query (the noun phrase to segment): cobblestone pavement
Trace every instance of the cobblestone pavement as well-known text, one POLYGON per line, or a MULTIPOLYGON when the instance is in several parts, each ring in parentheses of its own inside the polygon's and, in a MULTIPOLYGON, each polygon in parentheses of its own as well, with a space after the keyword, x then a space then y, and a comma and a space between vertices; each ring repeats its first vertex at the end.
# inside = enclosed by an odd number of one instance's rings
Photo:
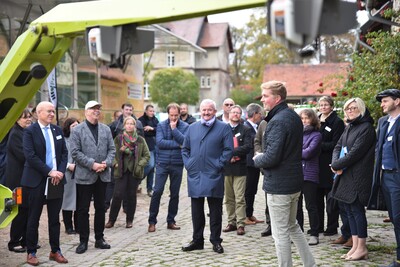
MULTIPOLYGON (((70 262, 64 266, 188 266, 277 266, 274 243, 272 237, 261 237, 260 234, 266 224, 246 225, 246 235, 238 236, 236 232, 222 233, 224 254, 218 254, 212 251, 212 245, 208 242, 209 234, 208 221, 205 230, 205 245, 204 250, 189 252, 181 252, 181 246, 190 241, 192 234, 190 203, 190 198, 187 197, 186 178, 184 178, 181 190, 179 212, 176 221, 182 230, 175 231, 167 229, 166 218, 169 193, 167 187, 162 198, 156 233, 147 233, 148 221, 148 210, 150 199, 146 194, 139 194, 136 214, 133 228, 129 229, 125 228, 125 214, 121 212, 114 228, 105 229, 105 240, 111 244, 111 249, 107 250, 94 249, 93 227, 91 233, 88 252, 80 255, 75 253, 75 249, 79 242, 79 235, 66 235, 62 223, 61 230, 61 247, 64 255, 70 262)), ((387 212, 377 212, 367 211, 369 227, 368 232, 369 259, 356 262, 346 262, 338 257, 347 251, 339 246, 330 245, 331 240, 336 239, 339 235, 328 237, 320 235, 320 244, 311 247, 318 266, 384 266, 389 264, 395 256, 395 241, 392 224, 382 222, 387 212)), ((7 247, 9 227, 0 231, 0 266, 30 266, 25 264, 26 254, 19 254, 8 251, 7 247)), ((37 253, 41 266, 61 266, 48 259, 49 249, 47 229, 46 209, 44 209, 40 225, 40 234, 39 242, 42 247, 37 253)), ((255 205, 255 215, 258 219, 263 218, 265 204, 264 193, 261 189, 261 178, 255 205)), ((294 266, 302 266, 299 255, 293 245, 293 260, 294 266)), ((226 214, 224 211, 223 222, 223 228, 226 224, 226 214)), ((308 229, 307 215, 305 214, 305 229, 308 229)), ((92 212, 90 219, 92 227, 94 216, 92 212)), ((109 217, 107 212, 106 221, 109 217)))

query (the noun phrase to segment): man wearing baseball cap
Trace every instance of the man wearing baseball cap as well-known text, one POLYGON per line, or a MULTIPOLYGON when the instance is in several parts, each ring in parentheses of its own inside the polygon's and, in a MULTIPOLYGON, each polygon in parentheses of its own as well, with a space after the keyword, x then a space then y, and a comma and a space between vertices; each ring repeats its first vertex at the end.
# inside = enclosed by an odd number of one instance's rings
MULTIPOLYGON (((382 109, 387 115, 379 119, 377 129, 378 142, 376 148, 376 155, 374 176, 373 183, 373 191, 381 187, 392 224, 393 222, 397 246, 397 260, 393 261, 388 267, 400 267, 400 120, 398 119, 400 114, 400 90, 396 89, 387 89, 377 94, 376 98, 381 104, 382 109)), ((369 207, 373 206, 377 202, 376 195, 372 192, 369 207)))
POLYGON ((75 252, 82 255, 88 248, 89 232, 89 212, 91 200, 93 196, 95 211, 94 221, 95 243, 95 248, 102 249, 110 249, 110 245, 104 240, 105 212, 105 199, 106 185, 111 179, 111 168, 115 154, 115 147, 110 128, 106 125, 98 121, 101 113, 101 104, 92 100, 85 105, 85 114, 86 120, 75 127, 70 136, 70 150, 72 157, 76 164, 75 171, 75 177, 77 188, 78 222, 79 226, 80 243, 75 252))

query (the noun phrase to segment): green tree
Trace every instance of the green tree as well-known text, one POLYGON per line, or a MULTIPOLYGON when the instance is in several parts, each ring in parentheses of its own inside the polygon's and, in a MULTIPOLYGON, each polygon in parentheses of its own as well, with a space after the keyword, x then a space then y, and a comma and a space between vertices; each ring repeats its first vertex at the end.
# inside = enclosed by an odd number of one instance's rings
POLYGON ((173 102, 180 103, 184 102, 193 105, 197 103, 199 99, 199 82, 196 76, 192 73, 186 72, 179 68, 166 68, 168 69, 163 69, 155 73, 154 77, 150 80, 149 88, 152 99, 161 109, 165 109, 167 105, 173 102))
POLYGON ((349 71, 348 77, 344 87, 338 89, 338 99, 344 101, 352 97, 359 97, 364 100, 372 115, 376 122, 378 118, 382 116, 382 113, 379 102, 376 101, 375 97, 377 93, 385 89, 392 88, 396 88, 400 89, 400 35, 387 32, 372 32, 367 35, 367 43, 375 50, 375 54, 365 48, 359 53, 353 53, 353 63, 349 71))
POLYGON ((233 88, 231 92, 231 97, 239 104, 244 106, 254 101, 254 97, 260 93, 259 87, 263 80, 264 69, 266 64, 272 64, 291 63, 294 57, 293 53, 282 44, 276 41, 267 33, 265 9, 258 9, 251 16, 249 21, 244 27, 239 29, 234 27, 231 29, 233 44, 236 53, 231 57, 230 71, 233 88), (243 90, 244 87, 253 89, 243 90))

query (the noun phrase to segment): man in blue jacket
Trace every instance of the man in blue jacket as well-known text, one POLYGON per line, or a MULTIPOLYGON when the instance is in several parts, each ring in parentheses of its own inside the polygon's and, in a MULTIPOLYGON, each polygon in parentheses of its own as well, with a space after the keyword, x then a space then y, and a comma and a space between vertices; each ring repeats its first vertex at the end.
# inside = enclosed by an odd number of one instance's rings
MULTIPOLYGON (((376 98, 381 104, 383 111, 387 115, 379 119, 378 123, 377 132, 378 141, 376 147, 376 155, 374 177, 374 184, 381 184, 383 193, 389 213, 389 216, 394 226, 395 235, 397 244, 397 259, 391 263, 388 267, 400 267, 400 180, 400 123, 398 119, 400 114, 400 90, 396 89, 388 89, 379 93, 376 98)), ((375 201, 371 197, 369 206, 375 201)))
POLYGON ((191 125, 185 138, 182 150, 183 161, 188 174, 188 191, 191 202, 193 230, 192 242, 182 247, 182 251, 190 251, 204 249, 204 229, 205 225, 204 202, 206 196, 210 213, 210 241, 213 245, 213 250, 218 253, 223 253, 224 249, 221 245, 222 240, 220 236, 222 228, 222 206, 224 194, 224 175, 223 171, 226 163, 231 159, 233 152, 233 138, 232 131, 227 124, 217 119, 215 115, 217 111, 215 102, 209 99, 205 99, 200 103, 201 120, 191 125))
POLYGON ((288 108, 286 101, 287 92, 284 83, 277 81, 272 81, 261 84, 262 93, 262 97, 261 101, 264 105, 264 109, 269 112, 266 118, 267 124, 264 136, 264 152, 257 154, 254 158, 255 167, 264 168, 264 177, 263 190, 267 193, 273 238, 274 238, 279 267, 288 266, 292 266, 291 240, 295 244, 298 249, 300 255, 304 266, 316 266, 314 258, 307 243, 307 241, 296 220, 297 206, 303 183, 302 160, 303 126, 299 115, 294 111, 288 108))
POLYGON ((174 230, 180 230, 180 227, 176 225, 175 217, 178 211, 179 197, 179 193, 182 179, 183 165, 181 150, 185 134, 189 126, 188 124, 180 120, 180 107, 177 103, 172 103, 167 106, 168 119, 159 123, 157 127, 156 140, 158 148, 156 174, 154 190, 151 200, 149 211, 149 223, 148 232, 155 232, 161 197, 168 177, 170 178, 170 198, 167 219, 167 229, 174 230))

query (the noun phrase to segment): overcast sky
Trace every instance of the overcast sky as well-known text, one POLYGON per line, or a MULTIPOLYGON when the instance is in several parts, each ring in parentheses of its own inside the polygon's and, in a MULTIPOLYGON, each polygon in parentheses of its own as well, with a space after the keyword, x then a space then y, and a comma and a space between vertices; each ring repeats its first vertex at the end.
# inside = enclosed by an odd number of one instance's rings
POLYGON ((215 15, 210 15, 208 16, 209 22, 213 23, 220 22, 227 22, 231 25, 235 26, 237 28, 242 28, 249 20, 250 16, 253 12, 253 9, 245 9, 243 10, 235 11, 217 14, 215 15))

